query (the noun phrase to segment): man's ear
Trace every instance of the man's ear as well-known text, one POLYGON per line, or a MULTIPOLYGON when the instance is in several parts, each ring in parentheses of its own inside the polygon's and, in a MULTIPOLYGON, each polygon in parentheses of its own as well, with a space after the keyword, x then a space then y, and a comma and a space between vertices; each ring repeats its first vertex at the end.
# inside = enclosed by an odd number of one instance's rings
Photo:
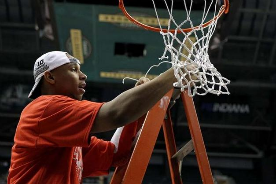
POLYGON ((55 81, 54 77, 52 73, 48 71, 47 70, 44 74, 44 78, 48 83, 53 84, 55 83, 55 81))

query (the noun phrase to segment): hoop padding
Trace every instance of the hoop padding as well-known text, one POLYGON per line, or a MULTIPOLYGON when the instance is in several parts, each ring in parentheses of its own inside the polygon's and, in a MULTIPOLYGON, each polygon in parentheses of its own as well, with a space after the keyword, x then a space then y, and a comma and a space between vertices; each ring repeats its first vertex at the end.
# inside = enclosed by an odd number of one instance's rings
MULTIPOLYGON (((227 87, 230 81, 221 75, 210 61, 208 51, 211 38, 215 31, 218 19, 222 14, 228 12, 229 4, 228 0, 224 0, 224 5, 219 5, 220 0, 210 0, 209 5, 207 0, 203 0, 205 6, 202 15, 202 19, 199 25, 194 26, 191 16, 193 1, 188 5, 185 0, 183 0, 186 16, 184 21, 177 23, 173 16, 173 0, 170 0, 170 8, 168 5, 166 0, 164 0, 169 16, 168 25, 166 29, 162 28, 157 11, 154 0, 152 0, 157 20, 159 24, 159 28, 153 28, 145 25, 135 20, 134 23, 146 29, 153 31, 159 31, 163 38, 165 48, 163 54, 159 59, 163 62, 167 62, 171 63, 174 70, 174 74, 178 82, 175 83, 174 86, 180 88, 181 91, 188 90, 188 95, 192 97, 196 95, 205 95, 209 93, 218 95, 223 94, 230 94, 227 87), (192 70, 190 65, 193 65, 192 70)), ((124 12, 127 17, 132 21, 131 16, 124 12)))

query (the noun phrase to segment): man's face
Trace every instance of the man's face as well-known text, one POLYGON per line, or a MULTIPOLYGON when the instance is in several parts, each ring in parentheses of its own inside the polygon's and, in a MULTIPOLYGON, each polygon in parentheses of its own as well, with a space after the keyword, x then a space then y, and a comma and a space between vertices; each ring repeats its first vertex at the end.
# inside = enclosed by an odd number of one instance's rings
POLYGON ((84 89, 86 85, 85 81, 87 77, 85 74, 80 71, 80 66, 79 64, 75 62, 71 62, 71 63, 66 64, 59 67, 51 71, 54 77, 55 81, 54 85, 55 91, 58 95, 65 95, 77 100, 81 100, 84 93, 85 93, 85 89, 84 89))

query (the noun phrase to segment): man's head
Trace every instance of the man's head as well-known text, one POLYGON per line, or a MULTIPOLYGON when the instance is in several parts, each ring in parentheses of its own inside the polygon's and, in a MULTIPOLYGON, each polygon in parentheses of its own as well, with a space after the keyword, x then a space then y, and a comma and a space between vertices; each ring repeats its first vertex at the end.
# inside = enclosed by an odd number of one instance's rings
POLYGON ((80 62, 75 58, 69 55, 68 53, 59 51, 54 51, 46 53, 37 59, 34 65, 34 71, 33 71, 35 83, 28 97, 33 99, 41 95, 64 95, 81 101, 83 95, 86 91, 84 89, 86 85, 85 81, 87 77, 85 74, 80 71, 80 62))

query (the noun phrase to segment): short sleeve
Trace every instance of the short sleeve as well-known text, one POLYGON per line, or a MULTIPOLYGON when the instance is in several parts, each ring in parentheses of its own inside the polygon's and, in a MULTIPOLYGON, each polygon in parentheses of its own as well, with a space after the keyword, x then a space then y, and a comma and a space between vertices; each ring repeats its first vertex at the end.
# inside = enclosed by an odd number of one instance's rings
POLYGON ((88 146, 89 141, 89 134, 96 116, 99 110, 103 103, 96 103, 84 100, 82 101, 75 100, 68 97, 60 96, 55 96, 50 102, 39 120, 38 125, 38 130, 39 136, 37 140, 36 146, 51 146, 66 147, 79 146, 83 147, 88 146))
POLYGON ((91 142, 89 147, 83 148, 83 173, 83 177, 90 177, 103 175, 107 175, 111 166, 113 159, 114 152, 115 146, 111 142, 102 140, 103 139, 97 139, 96 137, 92 136, 91 138, 91 142))

